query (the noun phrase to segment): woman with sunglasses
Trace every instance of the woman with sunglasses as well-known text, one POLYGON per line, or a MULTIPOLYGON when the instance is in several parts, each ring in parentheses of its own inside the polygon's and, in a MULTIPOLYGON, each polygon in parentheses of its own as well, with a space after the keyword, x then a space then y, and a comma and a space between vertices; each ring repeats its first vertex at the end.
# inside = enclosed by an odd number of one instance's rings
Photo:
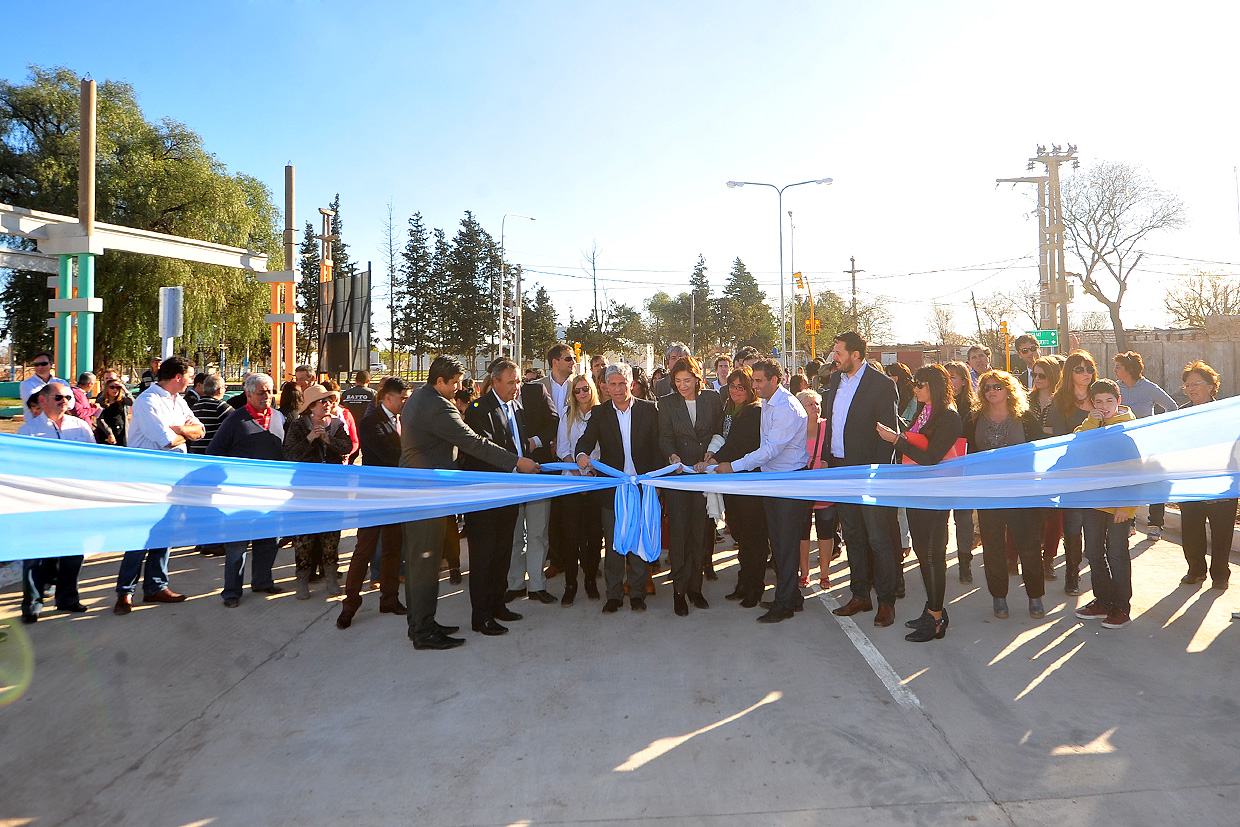
MULTIPOLYGON (((1212 582, 1211 589, 1226 590, 1229 584, 1229 557, 1236 523, 1238 502, 1236 498, 1181 503, 1183 550, 1189 570, 1179 583, 1194 586, 1205 581, 1208 569, 1212 582), (1210 564, 1207 570, 1206 558, 1207 544, 1206 528, 1208 522, 1210 531, 1210 564)), ((1220 385, 1219 374, 1203 361, 1198 360, 1186 365, 1182 373, 1183 389, 1189 401, 1184 407, 1194 407, 1215 401, 1220 385)))
MULTIPOLYGON (((1036 418, 1044 439, 1054 435, 1049 417, 1054 407, 1054 391, 1058 384, 1061 374, 1062 357, 1052 355, 1035 360, 1031 369, 1032 385, 1029 395, 1030 411, 1036 418)), ((1045 580, 1058 579, 1053 568, 1063 530, 1063 514, 1061 509, 1047 508, 1038 510, 1043 527, 1042 534, 1043 568, 1045 580)))
MULTIPOLYGON (((1092 357, 1087 351, 1077 350, 1071 353, 1064 362, 1053 396, 1053 405, 1050 414, 1051 436, 1061 436, 1072 433, 1088 416, 1094 407, 1088 390, 1097 377, 1097 367, 1092 357)), ((1083 558, 1085 509, 1061 508, 1065 559, 1065 594, 1075 596, 1080 594, 1080 569, 1083 558)))
MULTIPOLYGON (((925 448, 912 444, 905 434, 900 434, 881 424, 877 424, 879 436, 894 445, 898 453, 919 465, 936 465, 952 452, 963 433, 963 420, 954 407, 948 371, 942 365, 926 365, 918 369, 913 379, 913 394, 917 404, 908 433, 923 435, 928 442, 925 448)), ((931 509, 908 508, 907 512, 912 544, 918 560, 927 597, 922 616, 905 624, 913 630, 905 639, 912 642, 923 642, 944 638, 949 620, 944 607, 946 572, 946 553, 948 533, 948 512, 931 509)))
MULTIPOLYGON (((763 498, 759 496, 724 494, 725 509, 732 535, 736 542, 739 567, 737 587, 724 599, 741 602, 742 608, 752 608, 758 605, 765 587, 766 562, 771 553, 763 498)), ((722 432, 713 437, 703 460, 694 470, 704 471, 710 465, 738 459, 759 448, 761 441, 761 403, 753 387, 751 370, 747 367, 738 367, 727 376, 728 408, 730 415, 725 415, 722 432)))
MULTIPOLYGON (((603 541, 602 496, 615 496, 609 488, 602 492, 582 492, 565 496, 560 513, 563 518, 563 538, 565 546, 565 590, 560 605, 570 606, 574 603, 578 585, 577 579, 579 566, 584 579, 586 593, 590 600, 600 600, 600 595, 596 581, 598 575, 603 541)), ((574 462, 573 449, 584 433, 594 408, 599 402, 598 390, 589 375, 575 375, 570 381, 566 414, 561 417, 556 444, 563 462, 574 462)), ((597 445, 589 457, 593 460, 601 459, 601 450, 597 445)), ((580 475, 580 471, 564 471, 564 475, 580 475)))
MULTIPOLYGON (((975 544, 974 521, 974 512, 971 508, 962 510, 953 510, 952 515, 957 548, 958 580, 963 585, 973 584, 971 566, 975 544)), ((976 400, 968 365, 957 360, 944 365, 949 377, 951 394, 955 408, 963 419, 970 416, 976 400)))
MULTIPOLYGON (((1030 616, 1036 619, 1046 616, 1042 598, 1046 590, 1040 562, 1041 550, 1034 509, 1024 508, 1000 508, 996 509, 978 509, 983 561, 988 589, 992 597, 994 615, 1000 619, 1009 617, 1007 601, 1009 571, 1006 556, 1005 532, 1009 529, 1016 543, 1028 598, 1030 616)), ((991 369, 979 378, 978 389, 979 399, 964 428, 969 454, 1013 446, 1038 439, 1042 435, 1035 419, 1029 414, 1026 394, 1016 378, 1004 371, 991 369)))
POLYGON ((97 420, 104 423, 112 435, 115 444, 123 447, 127 445, 128 413, 133 404, 133 399, 119 379, 108 379, 97 402, 102 409, 97 420))

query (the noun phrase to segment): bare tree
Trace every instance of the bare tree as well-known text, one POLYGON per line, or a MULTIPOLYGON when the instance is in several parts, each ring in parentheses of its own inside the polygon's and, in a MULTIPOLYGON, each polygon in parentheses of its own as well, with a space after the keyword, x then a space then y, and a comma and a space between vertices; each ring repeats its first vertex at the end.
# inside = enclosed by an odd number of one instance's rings
POLYGON ((592 240, 591 249, 582 251, 582 270, 593 279, 593 308, 590 318, 596 330, 602 331, 603 327, 601 316, 605 310, 599 304, 597 270, 597 265, 602 252, 597 244, 597 240, 592 240))
POLYGON ((1073 318, 1070 325, 1073 329, 1081 331, 1097 331, 1104 330, 1110 320, 1107 312, 1099 310, 1090 310, 1072 314, 1073 318))
POLYGON ((1041 308, 1041 297, 1038 283, 1033 280, 1026 280, 1018 283, 1004 294, 1007 299, 1013 313, 1020 320, 1017 325, 1027 319, 1031 329, 1038 329, 1040 324, 1041 308))
POLYGON ((1240 315, 1240 280, 1219 275, 1197 271, 1166 290, 1164 300, 1172 324, 1185 327, 1204 328, 1206 317, 1212 315, 1240 315))
POLYGON ((933 343, 940 345, 958 345, 965 343, 965 337, 955 329, 955 312, 953 308, 936 302, 932 304, 926 318, 926 325, 933 343))
POLYGON ((384 261, 387 278, 390 331, 389 336, 391 364, 388 366, 393 374, 398 374, 398 367, 396 363, 396 312, 395 299, 397 264, 400 248, 396 240, 396 232, 393 202, 389 200, 383 222, 384 241, 378 246, 384 261))
POLYGON ((1075 274, 1085 292, 1107 307, 1117 346, 1122 351, 1127 349, 1127 339, 1120 315, 1121 306, 1129 285, 1129 279, 1144 254, 1136 248, 1152 231, 1181 228, 1186 220, 1183 204, 1176 196, 1158 189, 1142 168, 1126 164, 1105 162, 1094 165, 1082 174, 1068 177, 1062 185, 1062 202, 1067 246, 1080 261, 1085 271, 1075 274), (1099 278, 1104 272, 1113 282, 1113 292, 1109 293, 1099 278))

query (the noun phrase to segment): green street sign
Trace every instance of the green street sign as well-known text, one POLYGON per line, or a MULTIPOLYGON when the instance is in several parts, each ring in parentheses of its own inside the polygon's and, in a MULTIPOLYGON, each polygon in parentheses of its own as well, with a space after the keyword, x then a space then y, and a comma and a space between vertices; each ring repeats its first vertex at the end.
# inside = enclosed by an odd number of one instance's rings
POLYGON ((1034 330, 1032 331, 1027 331, 1030 335, 1034 336, 1040 347, 1054 348, 1058 347, 1058 330, 1034 330))

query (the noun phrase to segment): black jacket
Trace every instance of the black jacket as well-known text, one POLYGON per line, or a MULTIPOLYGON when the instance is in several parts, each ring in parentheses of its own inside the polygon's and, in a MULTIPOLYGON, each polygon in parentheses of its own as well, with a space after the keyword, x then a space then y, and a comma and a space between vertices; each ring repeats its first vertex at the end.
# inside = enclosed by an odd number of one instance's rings
POLYGON ((554 445, 559 426, 559 415, 555 409, 554 398, 542 382, 525 382, 521 387, 517 401, 522 413, 521 420, 523 451, 533 460, 540 463, 557 461, 554 445), (542 445, 530 452, 528 440, 536 436, 542 445))
POLYGON ((401 438, 383 406, 377 403, 358 425, 358 433, 363 466, 398 467, 400 463, 401 451, 401 438))
POLYGON ((223 420, 206 449, 208 455, 282 461, 285 457, 281 438, 258 424, 247 409, 242 408, 236 411, 223 420))
POLYGON ((761 417, 762 409, 759 403, 744 406, 734 413, 728 435, 722 447, 715 454, 715 459, 721 462, 732 462, 758 449, 761 444, 761 417))
MULTIPOLYGON (((887 464, 892 462, 893 447, 878 435, 875 425, 880 422, 893 430, 897 430, 898 414, 898 394, 894 381, 882 372, 867 365, 862 374, 859 385, 852 399, 845 422, 843 465, 887 464)), ((822 415, 826 423, 822 452, 823 465, 829 465, 831 456, 833 403, 843 374, 839 372, 832 375, 822 407, 822 415)))
POLYGON ((723 417, 722 404, 718 393, 712 390, 702 390, 697 397, 696 425, 690 418, 684 397, 677 390, 658 399, 658 416, 660 437, 659 444, 660 451, 666 463, 673 454, 677 455, 683 464, 694 465, 702 461, 712 437, 721 431, 723 417))
MULTIPOLYGON (((597 445, 600 449, 601 462, 623 472, 625 463, 622 438, 616 410, 612 401, 608 400, 594 407, 586 428, 575 449, 574 456, 589 455, 597 445)), ((637 474, 644 474, 664 467, 667 463, 665 458, 661 456, 659 445, 658 409, 656 403, 634 397, 631 402, 632 417, 631 430, 631 446, 633 463, 637 474)))
MULTIPOLYGON (((520 437, 511 433, 511 427, 506 413, 496 395, 489 391, 468 406, 464 415, 465 424, 472 430, 497 445, 512 457, 512 464, 494 464, 481 458, 465 453, 459 459, 459 466, 462 470, 496 472, 507 472, 514 468, 518 454, 514 439, 520 437)), ((514 415, 519 429, 522 427, 523 413, 518 405, 514 415)))
MULTIPOLYGON (((942 461, 945 455, 963 435, 963 421, 959 413, 953 409, 948 408, 940 411, 934 412, 920 433, 926 437, 929 443, 926 449, 919 448, 909 443, 902 434, 895 444, 897 457, 905 456, 919 465, 935 465, 942 461)), ((918 404, 917 415, 922 411, 922 405, 918 404)))

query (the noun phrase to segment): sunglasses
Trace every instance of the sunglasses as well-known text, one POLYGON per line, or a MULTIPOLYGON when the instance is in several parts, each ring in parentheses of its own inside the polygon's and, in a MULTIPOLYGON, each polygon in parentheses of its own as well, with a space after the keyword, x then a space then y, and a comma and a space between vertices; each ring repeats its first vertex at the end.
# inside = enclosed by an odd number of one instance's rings
POLYGON ((1035 352, 1039 349, 1038 346, 1027 346, 1019 349, 1019 353, 1024 354, 1028 353, 1035 352))
POLYGON ((1034 372, 1032 375, 1034 379, 1046 379, 1048 378, 1047 374, 1040 372, 1034 372))
POLYGON ((45 367, 50 365, 51 363, 47 361, 36 362, 32 363, 34 367, 45 367))
POLYGON ((573 394, 584 394, 588 395, 590 392, 590 388, 585 386, 573 389, 573 394))
POLYGON ((1084 374, 1095 374, 1095 369, 1086 365, 1078 365, 1073 368, 1073 373, 1084 374))
POLYGON ((929 383, 925 381, 914 381, 914 387, 918 389, 925 388, 929 383))
POLYGON ((115 384, 107 386, 109 390, 121 390, 123 386, 116 384, 115 384))
POLYGON ((1006 391, 1006 387, 1001 384, 987 384, 982 387, 983 392, 1000 391, 1006 391))
POLYGON ((70 395, 64 395, 56 394, 49 396, 49 399, 59 401, 72 401, 73 397, 70 395))

